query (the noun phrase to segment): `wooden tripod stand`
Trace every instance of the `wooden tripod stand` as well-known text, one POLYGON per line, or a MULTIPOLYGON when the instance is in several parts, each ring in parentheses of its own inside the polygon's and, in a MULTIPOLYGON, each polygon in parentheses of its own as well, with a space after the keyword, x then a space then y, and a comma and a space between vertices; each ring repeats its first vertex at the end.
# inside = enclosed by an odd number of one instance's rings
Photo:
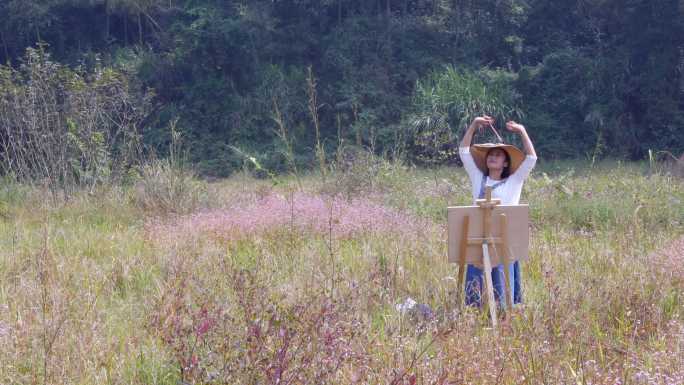
POLYGON ((505 274, 505 295, 508 313, 512 310, 512 299, 510 284, 510 264, 515 260, 509 240, 509 223, 506 211, 521 223, 524 215, 525 226, 516 226, 517 235, 524 236, 524 242, 516 245, 519 252, 524 251, 526 256, 528 244, 527 205, 502 206, 500 199, 491 199, 491 187, 487 187, 485 191, 485 199, 477 199, 475 207, 463 207, 449 208, 449 261, 458 262, 459 268, 458 287, 458 303, 462 304, 462 297, 466 263, 474 263, 483 266, 485 282, 485 296, 493 326, 497 327, 497 312, 491 273, 493 261, 504 264, 505 274), (457 226, 457 219, 461 219, 460 237, 452 233, 452 229, 457 226), (492 224, 498 218, 498 229, 492 224), (481 231, 475 228, 481 220, 481 231), (461 218, 456 217, 451 214, 461 214, 461 218), (494 250, 494 255, 490 254, 490 247, 494 250), (461 239, 457 244, 454 239, 461 239), (493 235, 497 229, 498 236, 493 235), (493 213, 498 208, 498 214, 493 213), (478 247, 473 252, 473 246, 478 247), (470 236, 474 234, 479 236, 470 236))

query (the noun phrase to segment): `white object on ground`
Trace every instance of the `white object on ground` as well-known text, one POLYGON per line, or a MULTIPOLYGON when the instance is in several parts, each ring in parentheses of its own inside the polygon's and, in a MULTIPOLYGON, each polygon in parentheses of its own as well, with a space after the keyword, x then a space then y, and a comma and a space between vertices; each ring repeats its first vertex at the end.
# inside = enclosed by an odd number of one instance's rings
POLYGON ((405 301, 402 303, 395 305, 395 309, 402 314, 404 314, 413 309, 417 304, 417 302, 413 299, 411 297, 407 297, 405 301))

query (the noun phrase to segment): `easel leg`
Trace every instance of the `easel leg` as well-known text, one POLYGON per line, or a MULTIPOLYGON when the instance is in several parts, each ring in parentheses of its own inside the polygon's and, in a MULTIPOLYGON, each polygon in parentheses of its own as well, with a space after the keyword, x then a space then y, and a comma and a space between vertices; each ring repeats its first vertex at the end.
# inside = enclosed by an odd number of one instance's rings
POLYGON ((457 303, 460 307, 463 303, 462 296, 465 291, 464 284, 464 280, 466 264, 465 265, 466 257, 466 252, 468 239, 468 235, 469 217, 465 216, 463 219, 462 233, 460 246, 459 253, 459 272, 457 290, 457 303))
POLYGON ((496 328, 498 323, 496 309, 497 304, 496 304, 494 296, 493 287, 492 276, 491 278, 492 271, 491 260, 489 255, 488 246, 485 242, 482 246, 483 250, 484 273, 486 286, 487 298, 488 305, 493 327, 496 328))
POLYGON ((505 290, 504 290, 506 301, 508 313, 511 314, 513 307, 513 297, 511 288, 510 265, 511 267, 510 258, 507 235, 507 219, 506 215, 502 213, 500 216, 501 229, 503 258, 503 263, 505 271, 505 290))

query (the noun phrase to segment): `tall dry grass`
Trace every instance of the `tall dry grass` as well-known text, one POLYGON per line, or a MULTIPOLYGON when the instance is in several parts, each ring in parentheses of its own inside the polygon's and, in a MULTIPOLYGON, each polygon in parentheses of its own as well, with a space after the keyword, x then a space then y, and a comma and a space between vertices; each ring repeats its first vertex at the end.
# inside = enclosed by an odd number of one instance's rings
POLYGON ((356 179, 334 174, 324 182, 305 176, 301 192, 293 179, 277 186, 243 176, 211 185, 213 200, 182 216, 165 208, 156 211, 136 204, 130 189, 118 188, 80 194, 66 202, 46 200, 41 190, 5 183, 0 189, 4 210, 0 220, 0 383, 130 383, 134 384, 229 383, 550 384, 678 384, 684 382, 683 258, 666 246, 683 235, 684 183, 668 174, 646 172, 637 164, 604 164, 591 169, 578 164, 541 166, 527 183, 524 199, 532 204, 531 258, 523 264, 524 304, 494 332, 484 313, 455 305, 455 268, 446 263, 445 205, 469 203, 467 179, 460 169, 417 170, 394 164, 373 176, 375 189, 339 185, 356 179), (434 317, 401 316, 394 307, 409 296, 432 307, 434 317), (243 224, 241 215, 272 215, 258 208, 277 211, 285 220, 264 221, 262 227, 243 224), (355 218, 368 221, 363 230, 341 231, 355 218), (362 205, 370 209, 361 212, 350 211, 362 205))

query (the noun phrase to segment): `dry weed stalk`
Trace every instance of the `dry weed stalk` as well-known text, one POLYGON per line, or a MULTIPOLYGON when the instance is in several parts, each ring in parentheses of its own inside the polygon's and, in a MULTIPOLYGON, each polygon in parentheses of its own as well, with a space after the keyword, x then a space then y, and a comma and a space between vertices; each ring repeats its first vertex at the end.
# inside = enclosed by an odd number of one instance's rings
POLYGON ((310 65, 307 70, 307 92, 309 100, 308 106, 312 121, 314 126, 316 142, 315 147, 316 156, 318 161, 319 167, 322 176, 325 180, 327 173, 326 159, 324 147, 322 146, 320 134, 320 124, 318 112, 320 106, 317 100, 317 81, 313 73, 312 68, 310 65))
POLYGON ((86 188, 92 191, 97 185, 125 175, 126 168, 140 160, 140 135, 138 127, 145 114, 148 104, 147 96, 138 95, 131 90, 128 79, 124 74, 111 69, 98 66, 89 72, 79 68, 72 70, 51 60, 49 54, 40 49, 27 49, 23 64, 18 68, 0 66, 0 171, 6 175, 12 175, 21 182, 46 184, 53 193, 62 190, 67 197, 74 188, 86 188))

